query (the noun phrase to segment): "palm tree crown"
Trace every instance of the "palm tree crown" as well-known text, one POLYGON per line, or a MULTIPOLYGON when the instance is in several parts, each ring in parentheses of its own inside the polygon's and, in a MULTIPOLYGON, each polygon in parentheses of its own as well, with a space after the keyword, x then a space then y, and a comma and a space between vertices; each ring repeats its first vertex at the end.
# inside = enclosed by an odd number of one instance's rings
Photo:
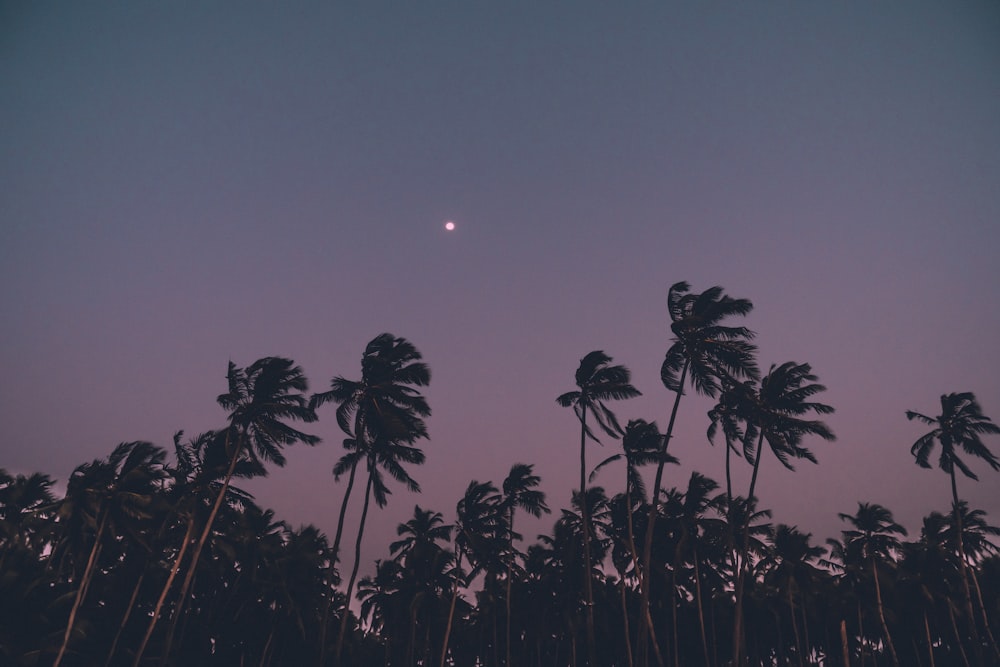
POLYGON ((915 457, 917 464, 925 468, 931 468, 929 460, 936 441, 942 446, 938 466, 950 475, 956 467, 973 480, 979 479, 959 456, 959 447, 966 454, 986 461, 993 470, 1000 470, 1000 462, 984 444, 980 436, 986 434, 1000 434, 1000 428, 985 415, 972 392, 946 394, 940 397, 942 413, 935 419, 914 411, 906 411, 908 420, 916 420, 935 427, 934 429, 917 440, 911 448, 911 452, 915 457))
POLYGON ((661 368, 661 380, 668 390, 679 392, 683 390, 685 372, 689 373, 696 390, 713 398, 719 391, 721 378, 756 378, 759 374, 755 358, 756 347, 749 342, 756 335, 746 327, 722 326, 721 321, 728 317, 748 314, 754 306, 748 299, 735 299, 723 294, 723 287, 715 286, 699 294, 689 293, 690 287, 687 282, 677 282, 668 291, 668 309, 672 322, 673 343, 667 352, 661 368))

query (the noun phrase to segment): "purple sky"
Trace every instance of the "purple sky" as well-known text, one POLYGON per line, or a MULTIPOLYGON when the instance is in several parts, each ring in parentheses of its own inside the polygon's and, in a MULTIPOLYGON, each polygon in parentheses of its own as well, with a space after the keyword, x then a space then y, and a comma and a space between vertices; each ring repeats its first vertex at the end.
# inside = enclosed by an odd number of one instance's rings
MULTIPOLYGON (((148 439, 167 447, 176 429, 192 434, 222 425, 226 365, 275 354, 295 358, 318 391, 335 375, 357 378, 364 344, 385 330, 412 340, 433 370, 427 464, 412 471, 425 493, 396 492, 366 533, 366 560, 386 555, 397 523, 411 516, 414 503, 452 515, 469 479, 501 481, 513 462, 535 463, 552 508, 566 507, 577 478, 578 424, 554 399, 571 388, 580 357, 599 348, 630 368, 644 397, 615 406, 620 417, 667 421, 671 398, 657 375, 670 337, 665 303, 669 284, 686 279, 697 292, 716 284, 756 305, 746 323, 759 333, 761 367, 790 360, 812 363, 837 411, 828 421, 839 440, 811 443, 820 463, 789 472, 765 457, 758 494, 777 522, 796 524, 820 541, 842 529, 837 516, 864 501, 885 504, 915 534, 922 514, 949 506, 948 477, 915 467, 908 448, 925 429, 903 417, 907 408, 937 415, 942 392, 974 391, 988 416, 1000 415, 1000 4, 982 3, 634 3, 626 10, 607 3, 18 3, 0 5, 0 222, 0 323, 0 466, 14 472, 44 471, 64 481, 76 464, 107 455, 120 440, 148 439)), ((329 406, 314 429, 324 444, 288 450, 289 465, 248 488, 294 526, 311 521, 332 535, 343 487, 330 474, 342 440, 329 406)), ((723 451, 705 440, 709 402, 689 395, 681 405, 668 485, 684 485, 692 468, 723 480, 723 451)), ((1000 523, 1000 476, 977 464, 982 482, 960 481, 960 493, 1000 523)), ((622 472, 613 468, 597 482, 619 492, 622 472)), ((592 465, 615 450, 609 442, 589 451, 592 465)), ((551 526, 551 518, 523 529, 529 538, 551 526)), ((736 484, 746 494, 750 468, 742 466, 736 484)))

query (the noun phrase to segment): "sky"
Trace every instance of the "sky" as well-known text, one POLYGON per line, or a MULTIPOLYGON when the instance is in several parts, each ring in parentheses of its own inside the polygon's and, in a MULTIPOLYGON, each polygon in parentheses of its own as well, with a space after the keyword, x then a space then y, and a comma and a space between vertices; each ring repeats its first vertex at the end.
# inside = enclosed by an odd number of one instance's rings
MULTIPOLYGON (((0 4, 0 440, 0 466, 13 473, 47 472, 63 484, 76 465, 106 455, 121 441, 149 440, 168 448, 177 429, 190 436, 225 424, 218 404, 229 360, 243 367, 264 356, 292 357, 319 392, 337 375, 358 379, 363 347, 382 331, 407 338, 420 350, 432 371, 426 464, 411 469, 422 494, 395 487, 388 507, 370 516, 361 571, 382 557, 415 504, 442 512, 448 522, 469 480, 501 482, 515 461, 534 464, 554 515, 519 525, 528 539, 548 530, 579 480, 579 425, 554 399, 572 388, 582 356, 600 349, 631 369, 642 397, 612 405, 620 419, 668 420, 672 396, 658 380, 670 339, 667 290, 681 280, 699 292, 714 285, 755 304, 744 323, 758 333, 759 363, 809 362, 825 387, 836 442, 806 441, 819 460, 787 471, 765 454, 757 494, 776 522, 796 525, 819 542, 838 534, 859 501, 884 504, 917 537, 921 516, 950 507, 948 477, 916 466, 908 450, 926 427, 905 420, 906 409, 937 416, 941 393, 974 391, 986 414, 1000 420, 1000 9, 996 2, 821 3, 637 2, 99 3, 8 2, 0 4)), ((332 536, 344 486, 330 474, 344 439, 328 405, 309 429, 324 443, 287 449, 288 465, 245 486, 293 526, 313 523, 332 536)), ((685 486, 692 469, 724 481, 723 449, 706 441, 708 399, 689 393, 680 405, 667 486, 685 486)), ((959 480, 959 493, 1000 524, 1000 474, 973 463, 982 481, 959 480)), ((614 440, 588 447, 588 467, 617 451, 614 440)), ((616 494, 624 474, 612 466, 594 481, 616 494)), ((355 539, 360 501, 355 500, 344 540, 355 539)), ((750 467, 737 468, 735 489, 747 493, 750 467)), ((1000 437, 986 441, 1000 455, 1000 437)))

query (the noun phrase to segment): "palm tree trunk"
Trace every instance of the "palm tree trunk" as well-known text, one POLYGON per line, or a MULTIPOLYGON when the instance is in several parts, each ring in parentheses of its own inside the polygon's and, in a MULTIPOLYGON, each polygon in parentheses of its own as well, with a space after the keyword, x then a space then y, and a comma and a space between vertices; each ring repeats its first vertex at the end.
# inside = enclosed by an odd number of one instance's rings
POLYGON ((843 667, 851 667, 850 662, 849 646, 848 643, 846 621, 845 619, 841 619, 840 624, 840 633, 843 667))
POLYGON ((622 612, 624 639, 627 663, 628 667, 634 667, 634 662, 631 643, 629 617, 626 594, 626 589, 624 576, 622 576, 619 582, 620 600, 622 612))
POLYGON ((444 667, 448 651, 448 647, 452 626, 458 593, 459 584, 458 579, 461 566, 461 549, 456 549, 455 579, 444 636, 442 642, 442 650, 440 660, 439 667, 444 667))
MULTIPOLYGON (((660 451, 661 457, 658 462, 654 482, 651 503, 648 516, 642 556, 642 567, 639 574, 640 594, 640 613, 650 618, 649 609, 649 573, 652 551, 652 544, 655 522, 658 510, 658 503, 664 468, 666 461, 661 456, 667 452, 675 423, 680 400, 683 395, 683 390, 690 362, 686 358, 681 374, 667 429, 660 451)), ((640 667, 648 667, 648 653, 647 644, 649 636, 656 632, 650 621, 647 625, 640 625, 637 645, 640 658, 640 667)), ((658 661, 659 667, 663 667, 662 658, 658 661)))
POLYGON ((948 599, 948 607, 950 623, 956 640, 956 646, 961 658, 964 667, 970 667, 968 657, 965 651, 964 644, 955 619, 955 609, 953 603, 948 599))
POLYGON ((972 589, 976 594, 976 599, 981 616, 987 638, 998 664, 1000 664, 1000 651, 991 629, 989 619, 983 599, 982 592, 976 572, 974 567, 969 569, 969 572, 972 584, 972 589))
POLYGON ((696 543, 693 549, 693 553, 695 584, 695 593, 703 655, 706 667, 710 667, 710 659, 708 650, 708 646, 702 597, 702 590, 700 577, 699 558, 696 543))
POLYGON ((60 649, 52 667, 59 667, 67 649, 78 611, 85 597, 102 546, 101 542, 108 517, 108 511, 102 508, 100 512, 101 516, 90 553, 69 616, 60 649))
POLYGON ((153 613, 144 636, 133 660, 133 667, 138 667, 160 615, 166 598, 178 571, 190 542, 195 528, 195 519, 192 513, 188 519, 188 525, 179 552, 175 558, 170 572, 154 608, 153 613))
POLYGON ((787 601, 789 608, 797 658, 799 667, 804 667, 804 660, 799 630, 796 618, 793 593, 793 585, 790 580, 787 590, 787 601))
POLYGON ((346 594, 345 605, 335 650, 335 664, 339 665, 350 612, 350 602, 360 563, 361 546, 369 504, 375 469, 376 462, 372 459, 369 463, 369 475, 358 534, 356 541, 354 563, 346 594))
POLYGON ((580 472, 580 497, 584 555, 584 576, 586 603, 587 657, 589 667, 596 667, 596 655, 595 628, 593 610, 594 603, 591 577, 592 573, 590 546, 590 522, 586 491, 586 419, 587 413, 586 404, 582 406, 581 421, 580 472))
POLYGON ((747 498, 747 504, 743 539, 740 551, 740 560, 736 574, 733 643, 734 660, 733 664, 738 667, 743 664, 741 660, 741 654, 743 642, 743 599, 747 566, 749 544, 751 509, 762 456, 762 449, 764 441, 764 434, 762 430, 757 443, 753 472, 747 498))
MULTIPOLYGON (((512 582, 512 561, 508 563, 507 572, 506 590, 505 601, 506 622, 505 631, 505 645, 506 649, 505 658, 505 667, 511 667, 511 604, 512 582)), ((514 513, 514 506, 512 505, 510 509, 509 524, 509 557, 513 560, 513 535, 514 513)))
MULTIPOLYGON (((331 572, 338 562, 339 556, 339 550, 348 503, 355 481, 357 465, 356 459, 351 467, 347 486, 339 513, 335 537, 331 551, 331 572)), ((319 666, 323 667, 325 663, 327 628, 335 597, 332 590, 324 612, 319 639, 319 666)))
POLYGON ((133 591, 118 629, 113 640, 105 662, 105 667, 109 667, 117 650, 118 645, 121 637, 133 611, 146 573, 146 569, 143 569, 133 589, 133 591))
POLYGON ((923 617, 925 634, 929 659, 929 663, 930 667, 935 667, 935 663, 932 638, 931 637, 927 612, 925 607, 923 611, 923 617))
POLYGON ((973 609, 971 592, 964 549, 963 530, 954 468, 953 466, 950 474, 953 499, 953 513, 955 525, 960 567, 963 586, 963 600, 969 620, 969 626, 972 635, 974 654, 978 665, 985 665, 982 647, 978 631, 975 613, 973 609))
POLYGON ((899 667, 899 661, 884 615, 884 609, 880 585, 874 558, 872 558, 871 563, 872 574, 875 586, 877 607, 880 622, 883 634, 887 644, 894 667, 899 667))

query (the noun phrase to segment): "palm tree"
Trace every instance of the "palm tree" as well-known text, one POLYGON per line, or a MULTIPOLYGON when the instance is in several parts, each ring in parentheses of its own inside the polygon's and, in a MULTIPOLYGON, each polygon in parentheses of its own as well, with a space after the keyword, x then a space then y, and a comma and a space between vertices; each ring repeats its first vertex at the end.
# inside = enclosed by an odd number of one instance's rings
MULTIPOLYGON (((361 379, 355 382, 338 375, 331 380, 329 391, 315 394, 310 398, 310 407, 315 409, 329 402, 337 403, 336 418, 342 431, 349 436, 342 443, 347 452, 335 465, 333 473, 337 481, 346 472, 349 476, 340 509, 332 550, 334 566, 338 561, 345 518, 359 463, 366 460, 374 443, 381 440, 411 445, 419 439, 428 437, 424 418, 432 413, 426 400, 416 387, 428 386, 431 372, 416 347, 406 339, 382 332, 367 344, 361 360, 361 379)), ((325 656, 326 627, 330 609, 328 607, 320 635, 321 663, 325 656)))
MULTIPOLYGON (((748 493, 748 498, 754 498, 756 485, 765 441, 776 458, 788 469, 794 469, 789 459, 805 459, 816 464, 816 457, 801 444, 804 436, 813 435, 831 441, 836 438, 827 425, 821 421, 802 418, 809 413, 828 414, 835 410, 831 406, 807 400, 826 388, 816 382, 817 378, 811 371, 810 365, 787 362, 778 366, 772 365, 768 373, 761 381, 759 391, 741 391, 743 403, 736 408, 746 421, 746 430, 744 434, 744 454, 753 464, 753 472, 748 493)), ((742 599, 746 565, 746 551, 741 549, 741 560, 737 575, 734 632, 734 649, 738 665, 742 642, 742 599)))
POLYGON ((839 517, 854 527, 843 532, 844 546, 847 550, 857 549, 862 562, 870 567, 876 598, 877 610, 882 633, 894 665, 898 667, 899 659, 885 617, 882 593, 878 571, 878 563, 885 565, 894 562, 892 553, 901 550, 900 542, 896 535, 906 535, 906 529, 894 522, 891 511, 878 504, 860 503, 855 515, 840 513, 839 517))
POLYGON ((502 557, 509 541, 504 516, 503 499, 498 490, 491 482, 480 482, 472 480, 457 505, 454 542, 456 556, 451 600, 445 630, 439 666, 444 667, 449 649, 449 639, 451 634, 460 583, 467 583, 484 569, 492 566, 502 557), (464 577, 461 567, 463 555, 468 557, 472 568, 464 577))
MULTIPOLYGON (((689 283, 679 281, 669 288, 667 302, 673 338, 661 368, 661 380, 667 389, 676 394, 660 452, 666 453, 674 428, 678 407, 686 383, 690 382, 697 392, 713 397, 717 395, 723 379, 753 379, 759 375, 755 358, 756 347, 749 342, 755 334, 745 327, 726 326, 721 323, 728 318, 749 313, 754 306, 748 299, 734 299, 724 294, 721 287, 713 287, 700 294, 691 293, 689 283)), ((640 610, 649 610, 649 582, 648 571, 652 554, 652 543, 662 481, 665 459, 661 459, 657 465, 647 523, 647 530, 643 548, 640 582, 641 593, 640 610)), ((646 625, 640 625, 639 645, 642 657, 640 664, 646 664, 646 625)))
MULTIPOLYGON (((587 475, 586 458, 586 443, 588 438, 600 442, 587 423, 588 412, 593 413, 595 421, 604 433, 612 437, 620 437, 623 432, 614 414, 604 403, 610 400, 621 400, 639 396, 640 392, 630 383, 630 371, 624 366, 611 364, 612 358, 601 351, 595 351, 586 355, 581 361, 575 375, 577 390, 562 394, 556 399, 558 404, 564 407, 572 407, 581 425, 580 456, 580 493, 585 496, 587 475)), ((587 613, 587 635, 589 664, 594 666, 596 658, 593 611, 593 592, 590 578, 591 562, 589 530, 584 530, 584 564, 587 613)), ((588 520, 586 503, 582 503, 582 520, 587 526, 588 520)))
POLYGON ((163 660, 169 657, 174 631, 185 604, 198 562, 240 461, 245 459, 262 468, 264 461, 283 467, 286 461, 282 452, 283 447, 300 442, 309 445, 319 444, 320 439, 316 436, 304 433, 287 424, 287 420, 311 423, 318 419, 303 393, 308 390, 308 382, 300 367, 294 365, 293 360, 277 357, 265 357, 243 369, 230 362, 227 371, 228 391, 218 396, 217 402, 229 412, 224 450, 229 454, 229 464, 222 483, 192 555, 164 647, 163 660))
POLYGON ((107 531, 137 519, 149 518, 148 508, 157 490, 157 484, 163 476, 164 450, 148 442, 128 442, 118 445, 106 460, 99 460, 78 467, 71 476, 67 486, 67 496, 71 504, 84 509, 94 529, 93 542, 86 565, 79 579, 76 592, 59 651, 52 665, 58 667, 65 656, 79 610, 91 584, 107 531))
POLYGON ((977 476, 959 456, 959 449, 969 456, 983 460, 995 471, 1000 469, 1000 462, 982 441, 981 435, 1000 434, 1000 427, 984 414, 973 392, 944 394, 940 397, 941 414, 933 418, 914 411, 906 411, 907 420, 916 420, 934 427, 930 432, 920 437, 910 449, 920 467, 931 468, 930 459, 935 443, 940 443, 941 449, 938 465, 950 477, 953 503, 953 515, 966 612, 969 616, 975 652, 979 664, 983 663, 982 649, 972 604, 972 597, 967 569, 955 471, 956 467, 967 477, 978 481, 977 476))
POLYGON ((505 628, 506 666, 511 666, 511 607, 514 547, 513 540, 521 537, 514 532, 514 520, 515 510, 519 508, 537 518, 551 511, 545 502, 545 494, 536 488, 540 483, 540 477, 534 474, 532 465, 521 463, 514 463, 502 484, 502 498, 501 505, 506 513, 508 538, 508 555, 512 558, 507 568, 506 587, 506 623, 505 628))
POLYGON ((811 650, 806 600, 806 596, 816 590, 818 581, 822 578, 822 572, 813 563, 823 557, 827 551, 823 547, 810 545, 811 534, 800 532, 797 527, 780 524, 775 528, 772 540, 772 547, 764 561, 764 566, 768 569, 765 579, 775 586, 778 591, 784 593, 789 612, 794 637, 796 656, 800 667, 804 667, 806 658, 811 650), (799 611, 803 623, 800 631, 796 615, 796 607, 799 611))

